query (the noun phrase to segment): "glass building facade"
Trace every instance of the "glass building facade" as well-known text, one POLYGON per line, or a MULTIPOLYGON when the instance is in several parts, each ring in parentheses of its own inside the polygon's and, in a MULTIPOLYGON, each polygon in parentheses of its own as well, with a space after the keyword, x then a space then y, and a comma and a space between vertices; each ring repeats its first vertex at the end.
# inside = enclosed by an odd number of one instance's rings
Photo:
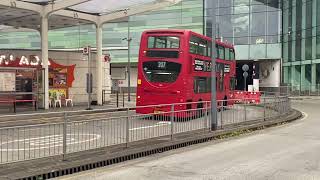
POLYGON ((286 84, 299 87, 302 90, 316 89, 316 86, 320 84, 320 0, 283 0, 283 82, 286 84))
MULTIPOLYGON (((199 33, 203 34, 204 21, 203 14, 204 11, 203 0, 183 0, 182 2, 170 7, 140 15, 135 15, 117 22, 104 24, 103 29, 103 47, 107 48, 111 48, 110 53, 112 59, 112 63, 123 63, 127 62, 127 42, 122 39, 128 36, 128 30, 130 31, 129 35, 132 39, 130 46, 132 62, 137 62, 138 52, 141 34, 144 30, 151 29, 189 29, 199 33)), ((87 45, 95 47, 96 38, 95 37, 95 25, 77 25, 73 27, 49 31, 49 49, 79 49, 87 45)), ((29 32, 0 32, 0 49, 40 49, 40 35, 38 31, 29 32)))
MULTIPOLYGON (((281 10, 281 0, 216 0, 217 4, 216 15, 217 13, 217 36, 223 39, 236 45, 236 59, 239 60, 273 59, 281 59, 281 25, 282 21, 281 18, 282 15, 281 10)), ((206 34, 211 37, 211 28, 210 17, 212 11, 210 8, 211 1, 206 1, 206 34)))
MULTIPOLYGON (((280 33, 281 27, 281 19, 280 0, 215 0, 218 4, 217 9, 217 25, 219 36, 228 41, 237 45, 237 60, 262 59, 281 59, 280 33)), ((110 23, 105 24, 103 28, 103 47, 127 47, 127 42, 121 40, 128 35, 128 24, 130 31, 130 36, 133 40, 130 47, 134 61, 136 62, 141 32, 147 29, 172 28, 177 29, 189 29, 202 34, 204 33, 210 36, 210 21, 207 17, 211 12, 209 4, 213 1, 207 0, 183 0, 181 3, 164 9, 147 13, 146 14, 133 16, 120 22, 110 23)), ((49 31, 49 48, 54 49, 69 49, 80 48, 86 45, 95 46, 95 27, 92 25, 79 25, 73 27, 49 31)), ((40 34, 35 30, 34 32, 18 32, 0 33, 0 49, 40 49, 40 34)), ((127 52, 121 48, 123 50, 114 50, 111 53, 114 62, 125 62, 127 58, 127 52)))
MULTIPOLYGON (((236 59, 244 62, 256 60, 261 61, 273 61, 282 59, 281 70, 282 82, 289 85, 309 87, 320 83, 320 0, 216 0, 217 4, 217 29, 218 37, 224 40, 235 44, 236 54, 236 59)), ((128 36, 128 28, 129 30, 129 36, 133 39, 130 44, 131 56, 132 62, 137 62, 139 44, 142 31, 149 29, 161 29, 165 28, 180 29, 190 29, 196 32, 211 36, 211 26, 209 14, 213 12, 210 8, 211 0, 183 0, 182 2, 170 7, 140 15, 136 15, 118 22, 108 23, 103 26, 103 47, 113 49, 109 51, 112 58, 112 63, 119 64, 123 64, 127 62, 127 42, 122 39, 128 36)), ((92 25, 79 25, 77 26, 49 31, 49 48, 54 49, 76 49, 88 45, 95 46, 95 27, 92 25)), ((0 31, 0 49, 40 49, 40 36, 37 31, 29 32, 6 32, 0 31)))

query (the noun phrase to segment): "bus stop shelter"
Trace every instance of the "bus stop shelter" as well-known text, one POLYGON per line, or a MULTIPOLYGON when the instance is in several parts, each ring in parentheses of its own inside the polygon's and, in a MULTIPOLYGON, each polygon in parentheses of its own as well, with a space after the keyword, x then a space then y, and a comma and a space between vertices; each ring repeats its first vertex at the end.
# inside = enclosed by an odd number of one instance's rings
MULTIPOLYGON (((180 2, 181 0, 0 0, 0 25, 11 26, 11 27, 33 29, 39 31, 41 35, 41 56, 44 72, 44 77, 48 77, 48 66, 49 62, 48 51, 48 30, 57 29, 77 25, 77 23, 88 24, 95 24, 96 28, 96 47, 97 51, 96 62, 96 67, 102 67, 103 52, 102 51, 102 27, 104 23, 146 12, 170 6, 180 2)), ((104 78, 108 78, 106 74, 103 74, 102 68, 98 68, 96 72, 96 84, 97 103, 102 106, 102 85, 104 78)), ((49 85, 48 78, 44 78, 44 105, 45 109, 49 109, 49 85)))

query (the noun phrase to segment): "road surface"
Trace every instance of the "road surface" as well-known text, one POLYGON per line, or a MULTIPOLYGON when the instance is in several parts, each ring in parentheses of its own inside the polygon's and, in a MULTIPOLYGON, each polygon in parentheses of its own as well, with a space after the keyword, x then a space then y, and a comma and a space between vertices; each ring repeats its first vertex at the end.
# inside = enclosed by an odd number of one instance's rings
POLYGON ((143 179, 154 180, 183 180, 187 179, 224 180, 231 180, 235 179, 240 180, 286 180, 284 179, 293 180, 315 180, 320 179, 320 121, 319 114, 320 100, 311 102, 305 101, 299 101, 293 102, 294 106, 306 114, 304 118, 291 123, 241 136, 233 139, 220 142, 210 142, 160 154, 123 163, 59 178, 59 180, 83 180, 87 179, 102 180, 108 179, 117 180, 139 180, 143 179))

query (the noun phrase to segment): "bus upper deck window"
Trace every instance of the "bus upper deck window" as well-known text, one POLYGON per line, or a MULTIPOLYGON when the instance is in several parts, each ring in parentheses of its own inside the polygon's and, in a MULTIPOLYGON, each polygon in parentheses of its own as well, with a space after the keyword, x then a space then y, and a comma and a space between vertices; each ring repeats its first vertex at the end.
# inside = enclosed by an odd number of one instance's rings
POLYGON ((148 38, 148 48, 161 48, 166 49, 166 48, 170 49, 179 48, 180 46, 180 38, 175 36, 151 36, 149 37, 148 38))

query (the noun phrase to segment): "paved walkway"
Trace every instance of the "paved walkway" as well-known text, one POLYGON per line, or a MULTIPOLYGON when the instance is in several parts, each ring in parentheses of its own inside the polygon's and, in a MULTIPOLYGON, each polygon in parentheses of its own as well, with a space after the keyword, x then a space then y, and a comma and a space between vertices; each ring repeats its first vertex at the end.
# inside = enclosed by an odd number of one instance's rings
MULTIPOLYGON (((50 108, 49 110, 39 109, 36 112, 31 105, 23 107, 20 108, 18 105, 17 109, 17 113, 13 113, 13 110, 11 106, 5 107, 2 105, 0 109, 0 114, 3 115, 23 114, 39 113, 52 112, 57 112, 72 111, 76 111, 85 110, 88 106, 84 104, 78 105, 77 104, 73 107, 68 107, 62 106, 62 108, 59 107, 55 108, 50 108)), ((102 106, 92 106, 90 107, 94 110, 103 109, 110 109, 117 108, 116 98, 115 95, 112 95, 110 100, 112 101, 106 103, 102 106)), ((130 102, 128 102, 127 97, 125 97, 124 102, 123 104, 123 99, 119 99, 118 107, 120 108, 125 107, 135 107, 136 103, 134 96, 133 95, 130 102)))
POLYGON ((319 129, 320 125, 319 112, 320 100, 306 101, 293 101, 294 107, 304 112, 306 116, 301 120, 288 124, 260 131, 228 141, 219 143, 211 142, 190 147, 128 162, 109 167, 102 168, 65 177, 58 178, 68 180, 78 180, 93 179, 98 180, 111 179, 124 180, 128 179, 133 180, 141 180, 146 179, 161 180, 165 179, 170 180, 200 179, 225 180, 233 179, 242 180, 313 180, 320 179, 320 133, 319 129))

